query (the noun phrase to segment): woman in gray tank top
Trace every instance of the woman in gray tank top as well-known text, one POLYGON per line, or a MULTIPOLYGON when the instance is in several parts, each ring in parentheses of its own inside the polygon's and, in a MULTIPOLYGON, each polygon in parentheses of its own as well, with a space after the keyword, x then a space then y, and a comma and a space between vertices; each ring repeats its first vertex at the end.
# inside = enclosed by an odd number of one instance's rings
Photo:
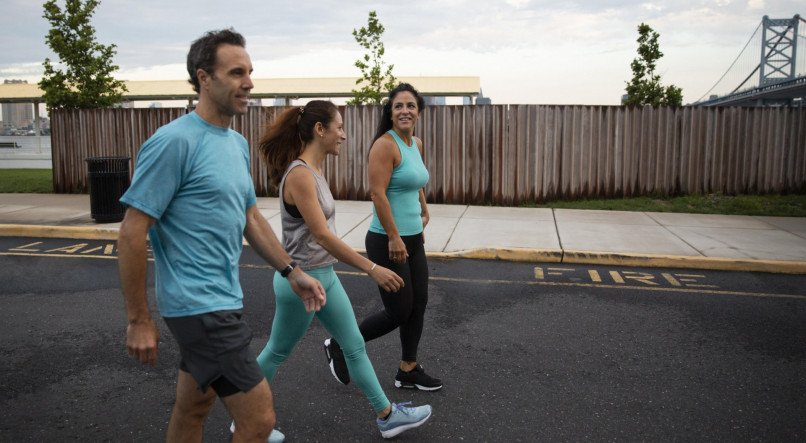
POLYGON ((276 300, 276 310, 268 343, 257 359, 268 381, 272 383, 279 367, 306 332, 314 316, 341 345, 339 356, 328 354, 331 361, 336 357, 346 364, 345 378, 352 377, 370 402, 378 417, 376 423, 384 438, 390 438, 404 431, 421 425, 431 416, 431 406, 413 407, 390 403, 380 386, 366 352, 364 340, 358 327, 350 301, 333 268, 333 264, 340 260, 368 274, 380 286, 397 292, 404 281, 394 272, 363 257, 342 241, 335 233, 335 203, 321 169, 327 155, 338 155, 346 138, 340 113, 334 104, 328 101, 311 101, 304 107, 285 110, 269 128, 259 144, 259 149, 269 169, 269 178, 279 191, 283 244, 294 262, 291 266, 298 266, 323 284, 328 301, 319 312, 308 312, 287 281, 280 273, 275 273, 273 283, 276 300))

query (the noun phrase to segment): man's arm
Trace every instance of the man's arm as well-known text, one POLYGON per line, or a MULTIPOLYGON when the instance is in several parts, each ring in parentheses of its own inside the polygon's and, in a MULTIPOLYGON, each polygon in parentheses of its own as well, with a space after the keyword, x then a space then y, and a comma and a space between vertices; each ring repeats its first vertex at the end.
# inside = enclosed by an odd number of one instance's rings
POLYGON ((118 260, 120 280, 126 307, 128 324, 126 345, 128 353, 142 363, 155 366, 157 358, 157 348, 159 333, 151 316, 148 306, 146 285, 147 269, 147 232, 155 220, 146 214, 136 209, 129 207, 119 230, 118 247, 118 260))
MULTIPOLYGON (((290 263, 291 259, 283 248, 267 221, 259 211, 256 204, 247 209, 244 237, 256 252, 273 267, 278 270, 283 269, 290 263)), ((319 311, 326 301, 324 290, 319 281, 309 276, 297 267, 287 276, 292 288, 304 303, 307 311, 319 311)))

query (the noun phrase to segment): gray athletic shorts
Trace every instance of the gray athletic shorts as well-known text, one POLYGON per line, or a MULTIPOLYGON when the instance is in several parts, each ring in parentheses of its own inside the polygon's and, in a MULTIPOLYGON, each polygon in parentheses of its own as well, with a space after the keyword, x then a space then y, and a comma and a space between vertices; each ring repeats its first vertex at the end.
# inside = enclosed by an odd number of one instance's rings
POLYGON ((183 317, 164 317, 164 320, 178 343, 181 355, 180 369, 191 374, 203 393, 211 386, 220 398, 239 392, 247 392, 263 380, 264 376, 248 347, 252 338, 251 331, 242 319, 242 310, 228 310, 183 317))

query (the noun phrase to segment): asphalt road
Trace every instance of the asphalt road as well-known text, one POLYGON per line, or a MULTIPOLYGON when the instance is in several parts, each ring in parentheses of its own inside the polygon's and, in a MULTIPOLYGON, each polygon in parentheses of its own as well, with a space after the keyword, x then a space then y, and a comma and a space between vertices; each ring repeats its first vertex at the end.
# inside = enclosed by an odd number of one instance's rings
MULTIPOLYGON (((431 260, 430 301, 419 359, 427 371, 444 379, 445 388, 435 393, 400 391, 392 385, 400 350, 395 333, 368 344, 368 352, 390 400, 433 404, 435 416, 425 425, 398 438, 404 441, 682 441, 804 441, 806 430, 806 276, 587 266, 570 266, 461 260, 431 260)), ((125 314, 118 286, 115 245, 111 242, 50 239, 0 238, 0 420, 0 441, 163 441, 173 399, 178 351, 164 323, 159 320, 162 335, 158 367, 151 368, 135 363, 125 353, 125 314)), ((316 321, 272 383, 280 428, 290 441, 381 441, 369 405, 354 385, 341 386, 332 379, 320 344, 327 334, 316 321)), ((254 352, 258 353, 267 340, 274 306, 270 284, 272 272, 247 248, 241 267, 246 319, 255 333, 254 352)), ((379 308, 380 302, 371 280, 347 267, 337 268, 360 319, 379 308)), ((205 441, 229 441, 227 414, 219 401, 205 425, 205 441)))

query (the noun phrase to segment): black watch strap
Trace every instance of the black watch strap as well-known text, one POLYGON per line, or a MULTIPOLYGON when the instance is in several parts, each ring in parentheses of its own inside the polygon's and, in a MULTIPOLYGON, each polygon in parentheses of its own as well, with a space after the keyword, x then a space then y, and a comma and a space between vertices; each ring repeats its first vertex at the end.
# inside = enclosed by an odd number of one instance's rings
POLYGON ((291 260, 290 264, 280 271, 280 275, 285 278, 287 278, 290 273, 297 267, 297 262, 291 260))

